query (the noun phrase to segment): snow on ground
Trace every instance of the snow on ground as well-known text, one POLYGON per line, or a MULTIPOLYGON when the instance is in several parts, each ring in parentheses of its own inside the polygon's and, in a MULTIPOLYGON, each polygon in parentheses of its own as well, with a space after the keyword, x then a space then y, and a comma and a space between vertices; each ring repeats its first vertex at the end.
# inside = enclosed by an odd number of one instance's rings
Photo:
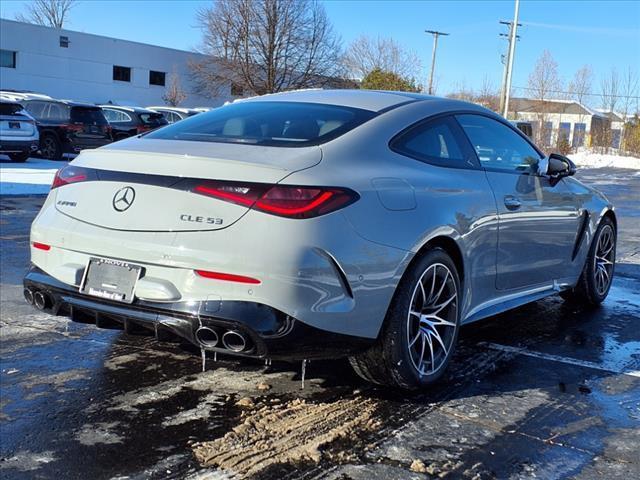
POLYGON ((48 193, 54 176, 57 170, 68 164, 66 161, 53 161, 33 158, 29 158, 25 163, 14 163, 0 160, 0 195, 13 195, 44 194, 48 193))
POLYGON ((636 157, 605 154, 596 153, 585 150, 577 153, 568 155, 571 160, 575 163, 578 168, 602 168, 606 167, 631 169, 640 170, 640 158, 636 157))

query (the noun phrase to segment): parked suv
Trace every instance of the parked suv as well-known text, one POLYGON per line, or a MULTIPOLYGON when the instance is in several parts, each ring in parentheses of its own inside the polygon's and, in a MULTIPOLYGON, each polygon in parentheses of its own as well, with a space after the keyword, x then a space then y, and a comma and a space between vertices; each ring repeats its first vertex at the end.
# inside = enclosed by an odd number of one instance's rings
POLYGON ((203 109, 194 109, 184 108, 165 106, 152 106, 146 108, 148 109, 163 114, 170 125, 176 122, 198 114, 203 112, 203 109))
POLYGON ((104 115, 112 128, 112 136, 115 141, 119 140, 150 131, 168 124, 162 113, 155 112, 144 108, 107 105, 102 105, 101 107, 104 115))
POLYGON ((64 153, 77 153, 84 149, 96 148, 112 142, 111 128, 99 107, 94 105, 54 99, 40 95, 26 95, 21 102, 29 113, 36 119, 40 135, 40 152, 43 157, 49 159, 61 159, 64 153))
POLYGON ((29 158, 30 154, 38 149, 39 135, 34 119, 26 112, 21 104, 15 101, 4 99, 0 99, 0 153, 8 155, 12 161, 23 162, 29 158))

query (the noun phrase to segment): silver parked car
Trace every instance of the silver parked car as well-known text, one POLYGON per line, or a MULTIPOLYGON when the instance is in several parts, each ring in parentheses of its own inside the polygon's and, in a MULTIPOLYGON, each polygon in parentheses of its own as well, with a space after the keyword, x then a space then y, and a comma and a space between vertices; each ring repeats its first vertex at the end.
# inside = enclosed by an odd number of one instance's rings
POLYGON ((36 152, 39 144, 39 133, 34 119, 25 110, 19 102, 5 98, 0 98, 0 154, 7 154, 11 160, 17 162, 25 162, 31 154, 36 152))
POLYGON ((128 332, 142 325, 162 339, 175 334, 205 350, 256 357, 289 359, 350 357, 354 370, 371 382, 413 389, 438 380, 451 358, 460 326, 557 293, 568 299, 596 305, 607 297, 615 267, 616 221, 613 207, 602 194, 574 180, 575 165, 560 155, 546 156, 521 132, 499 116, 479 106, 454 100, 396 92, 314 90, 262 96, 221 107, 138 138, 132 138, 92 151, 85 151, 57 174, 51 191, 31 230, 32 268, 24 280, 26 300, 42 310, 96 322, 98 326, 120 325, 128 332))

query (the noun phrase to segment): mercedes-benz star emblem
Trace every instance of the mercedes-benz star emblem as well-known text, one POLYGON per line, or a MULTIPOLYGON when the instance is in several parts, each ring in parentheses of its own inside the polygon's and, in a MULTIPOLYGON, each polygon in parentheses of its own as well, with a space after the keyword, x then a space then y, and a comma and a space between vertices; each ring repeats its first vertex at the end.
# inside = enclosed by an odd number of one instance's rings
POLYGON ((126 211, 132 204, 135 198, 135 190, 131 187, 127 186, 117 191, 114 196, 112 202, 113 207, 116 211, 121 212, 126 211))

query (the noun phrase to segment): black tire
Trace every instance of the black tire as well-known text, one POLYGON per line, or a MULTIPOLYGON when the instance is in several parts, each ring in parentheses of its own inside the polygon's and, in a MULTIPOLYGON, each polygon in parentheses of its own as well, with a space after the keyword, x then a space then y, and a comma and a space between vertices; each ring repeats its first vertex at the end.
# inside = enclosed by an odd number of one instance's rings
POLYGON ((41 138, 40 143, 40 150, 42 158, 53 160, 61 160, 63 156, 62 146, 56 136, 52 134, 46 134, 41 138))
POLYGON ((460 323, 460 313, 459 309, 461 294, 459 277, 456 266, 449 255, 442 249, 436 248, 426 252, 414 261, 404 275, 397 288, 389 308, 382 328, 376 343, 368 350, 350 358, 351 365, 359 376, 372 383, 412 390, 427 386, 435 382, 443 375, 454 351, 460 323), (425 309, 433 308, 435 312, 442 315, 450 325, 424 326, 422 316, 418 317, 414 312, 420 297, 423 299, 420 313, 424 313, 425 309), (440 350, 438 359, 431 353, 431 372, 424 371, 423 357, 413 353, 426 347, 427 343, 440 350), (433 286, 438 281, 442 287, 439 294, 433 296, 434 287, 427 296, 425 282, 433 277, 433 286), (443 348, 439 347, 433 334, 423 334, 423 329, 436 330, 437 337, 444 341, 443 348), (432 297, 434 305, 423 307, 432 297), (444 309, 436 310, 444 303, 448 304, 444 309), (439 300, 451 297, 451 300, 439 300), (418 284, 422 281, 423 288, 418 284))
POLYGON ((30 156, 30 152, 29 151, 25 151, 23 152, 15 153, 11 153, 8 155, 10 159, 14 162, 24 163, 30 156))
POLYGON ((598 306, 604 301, 608 294, 612 283, 615 267, 615 263, 617 232, 614 224, 608 216, 603 218, 598 227, 590 246, 581 275, 576 286, 569 290, 561 292, 560 296, 565 300, 572 303, 576 303, 589 306, 598 306), (596 256, 602 252, 598 252, 601 240, 605 240, 603 236, 608 234, 612 235, 612 241, 610 257, 606 260, 611 262, 610 269, 608 265, 597 261, 596 256), (604 289, 598 278, 597 273, 599 268, 605 268, 608 281, 604 289))

